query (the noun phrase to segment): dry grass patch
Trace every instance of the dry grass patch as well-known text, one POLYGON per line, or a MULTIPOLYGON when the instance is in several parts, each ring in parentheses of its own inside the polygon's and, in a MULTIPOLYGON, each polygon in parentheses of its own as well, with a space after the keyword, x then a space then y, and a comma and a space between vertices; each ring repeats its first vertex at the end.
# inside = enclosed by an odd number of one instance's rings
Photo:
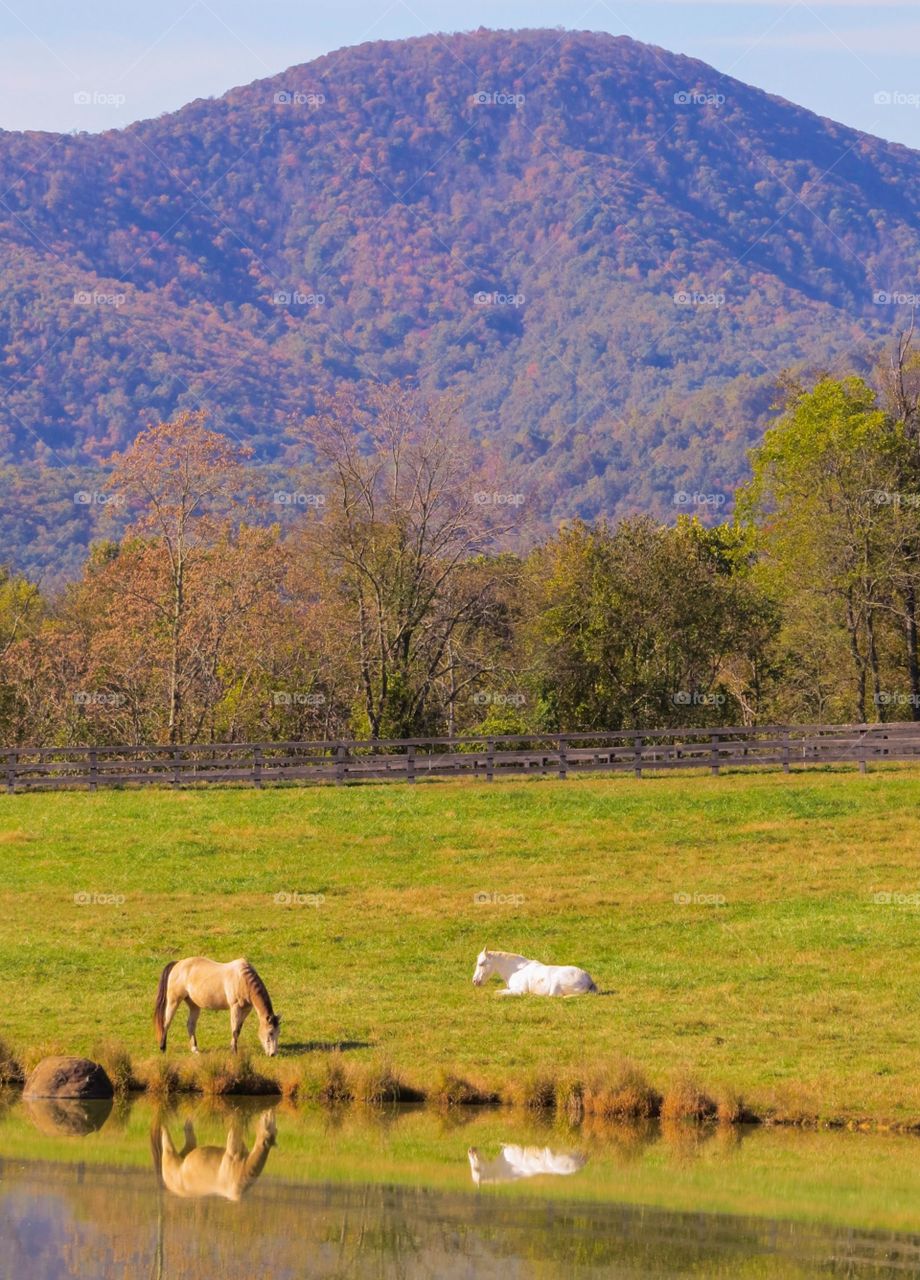
POLYGON ((660 1113, 662 1121, 670 1124, 679 1121, 687 1121, 699 1123, 716 1118, 718 1104, 707 1094, 690 1075, 682 1075, 677 1077, 667 1090, 661 1103, 660 1113))
POLYGON ((433 1089, 429 1096, 429 1100, 446 1107, 485 1105, 494 1105, 502 1100, 496 1091, 475 1083, 450 1071, 441 1071, 433 1089))
POLYGON ((137 1075, 130 1054, 120 1043, 110 1040, 104 1040, 95 1045, 90 1057, 103 1067, 112 1083, 116 1096, 120 1096, 141 1088, 142 1084, 137 1075))
POLYGON ((156 1057, 137 1065, 138 1077, 143 1087, 149 1095, 158 1100, 168 1099, 180 1091, 181 1081, 180 1072, 172 1062, 162 1057, 156 1057))
POLYGON ((588 1077, 570 1084, 566 1097, 566 1105, 570 1114, 580 1106, 583 1114, 618 1120, 643 1120, 658 1117, 662 1104, 661 1096, 649 1082, 643 1071, 629 1060, 618 1060, 599 1069, 588 1077))
POLYGON ((18 1084, 24 1082, 25 1074, 23 1067, 18 1058, 8 1044, 0 1039, 0 1087, 18 1084))
POLYGON ((259 1096, 280 1094, 281 1089, 277 1080, 254 1069, 250 1054, 244 1051, 224 1056, 207 1056, 193 1072, 191 1078, 192 1087, 209 1096, 238 1095, 259 1096))

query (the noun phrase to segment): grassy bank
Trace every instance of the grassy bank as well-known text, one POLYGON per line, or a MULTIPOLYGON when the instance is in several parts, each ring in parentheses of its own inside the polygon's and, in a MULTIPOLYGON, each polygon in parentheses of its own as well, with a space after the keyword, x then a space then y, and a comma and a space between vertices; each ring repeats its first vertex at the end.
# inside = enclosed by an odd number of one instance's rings
MULTIPOLYGON (((225 960, 246 953, 260 971, 283 1018, 282 1055, 272 1063, 253 1053, 254 1068, 307 1082, 324 1080, 332 1065, 370 1074, 389 1063, 411 1088, 434 1095, 455 1077, 481 1091, 526 1101, 529 1091, 552 1088, 565 1098, 632 1059, 658 1094, 678 1094, 696 1080, 714 1100, 743 1097, 754 1112, 788 1118, 870 1118, 903 1123, 920 1120, 917 919, 920 769, 900 766, 861 777, 850 772, 516 782, 296 790, 78 793, 0 797, 0 966, 5 976, 0 1033, 26 1065, 48 1051, 90 1052, 106 1040, 123 1045, 140 1074, 155 1053, 150 1018, 156 981, 165 961, 198 952, 225 960), (470 984, 476 953, 484 944, 587 967, 603 995, 567 1001, 502 1000, 470 984)), ((202 1014, 198 1041, 215 1052, 195 1069, 218 1074, 230 1032, 227 1014, 202 1014)), ((174 1024, 166 1063, 190 1069, 182 1018, 174 1024)), ((242 1039, 258 1051, 252 1019, 242 1039)))

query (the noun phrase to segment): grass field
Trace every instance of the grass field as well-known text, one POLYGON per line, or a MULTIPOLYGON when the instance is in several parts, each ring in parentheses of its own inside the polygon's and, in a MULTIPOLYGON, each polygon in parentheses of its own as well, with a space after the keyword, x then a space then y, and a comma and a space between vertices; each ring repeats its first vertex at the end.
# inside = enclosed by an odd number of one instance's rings
MULTIPOLYGON (((861 777, 851 772, 525 781, 267 790, 132 791, 0 797, 0 970, 4 974, 0 1035, 31 1061, 43 1050, 90 1051, 103 1039, 119 1040, 138 1059, 154 1054, 151 1008, 158 975, 165 961, 198 952, 226 960, 245 953, 259 969, 284 1020, 281 1068, 329 1061, 328 1045, 345 1043, 344 1061, 385 1060, 424 1089, 446 1068, 502 1090, 534 1073, 586 1069, 624 1055, 639 1064, 658 1088, 689 1072, 711 1091, 738 1090, 758 1112, 910 1122, 920 1120, 920 945, 920 769, 900 766, 861 777), (484 944, 588 968, 604 995, 563 1001, 499 999, 470 983, 476 953, 484 944), (323 895, 319 906, 297 901, 297 896, 323 895)), ((201 1015, 201 1047, 226 1049, 227 1014, 201 1015)), ((188 1059, 182 1015, 173 1026, 169 1058, 188 1059)), ((257 1051, 254 1018, 242 1040, 257 1051)))

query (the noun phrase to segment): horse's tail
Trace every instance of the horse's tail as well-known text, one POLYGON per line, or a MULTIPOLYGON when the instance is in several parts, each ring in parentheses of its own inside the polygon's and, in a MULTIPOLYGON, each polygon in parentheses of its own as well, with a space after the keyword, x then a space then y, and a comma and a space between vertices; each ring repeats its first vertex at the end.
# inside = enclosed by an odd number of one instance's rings
POLYGON ((164 1028, 168 982, 170 974, 177 962, 169 962, 162 971, 159 981, 156 997, 154 1013, 154 1025, 161 1050, 165 1050, 165 1026, 164 1028))

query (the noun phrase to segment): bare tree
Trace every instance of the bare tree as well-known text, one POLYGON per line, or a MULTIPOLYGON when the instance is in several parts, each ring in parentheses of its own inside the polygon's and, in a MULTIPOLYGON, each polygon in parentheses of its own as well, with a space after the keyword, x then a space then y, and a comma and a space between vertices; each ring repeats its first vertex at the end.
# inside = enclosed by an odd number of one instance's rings
POLYGON ((359 682, 371 737, 410 736, 426 728, 433 687, 455 670, 459 659, 455 642, 465 625, 489 612, 494 578, 465 571, 471 560, 487 551, 515 522, 501 494, 487 490, 477 473, 474 452, 460 422, 458 402, 444 397, 430 400, 400 386, 392 385, 364 392, 350 391, 329 398, 304 428, 333 492, 316 535, 337 577, 339 589, 354 611, 359 682))

